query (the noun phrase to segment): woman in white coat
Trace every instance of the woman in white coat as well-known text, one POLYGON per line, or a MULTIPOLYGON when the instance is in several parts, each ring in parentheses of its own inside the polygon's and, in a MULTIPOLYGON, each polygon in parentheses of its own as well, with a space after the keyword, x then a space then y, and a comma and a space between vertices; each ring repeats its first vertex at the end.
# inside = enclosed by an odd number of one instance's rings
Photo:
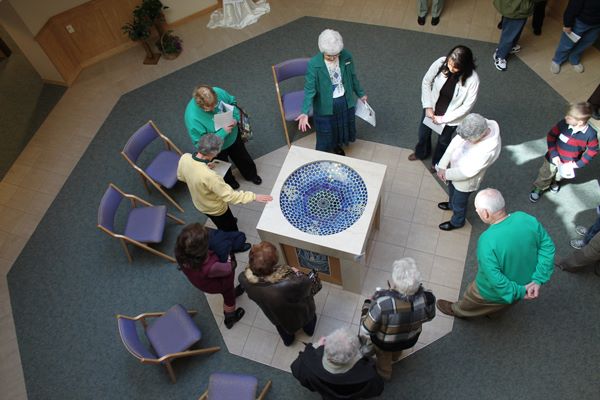
MULTIPOLYGON (((435 172, 435 166, 441 158, 449 144, 458 125, 467 114, 472 110, 477 98, 479 86, 479 79, 471 50, 465 46, 460 45, 453 48, 446 57, 439 58, 432 64, 422 80, 422 94, 421 98, 423 110, 422 121, 426 118, 430 119, 433 124, 444 126, 438 138, 436 147, 433 154, 431 171, 435 172)), ((432 149, 432 142, 431 138, 432 130, 421 121, 419 129, 419 138, 414 152, 407 158, 412 161, 425 159, 431 155, 432 149)))

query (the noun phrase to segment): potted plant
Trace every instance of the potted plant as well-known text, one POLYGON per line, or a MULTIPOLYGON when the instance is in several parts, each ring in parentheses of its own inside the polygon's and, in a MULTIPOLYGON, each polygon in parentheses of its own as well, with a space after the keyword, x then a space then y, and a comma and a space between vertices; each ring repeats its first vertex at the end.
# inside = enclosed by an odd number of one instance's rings
POLYGON ((165 18, 162 10, 168 9, 169 7, 163 5, 160 0, 142 0, 142 3, 135 8, 133 12, 134 18, 147 21, 149 25, 154 25, 160 37, 164 34, 164 30, 163 26, 165 22, 165 18))
POLYGON ((164 58, 169 59, 173 59, 177 58, 182 51, 182 41, 180 37, 173 34, 173 30, 169 30, 161 35, 160 39, 156 43, 157 47, 162 54, 164 58))
POLYGON ((150 26, 147 21, 138 18, 134 18, 133 22, 129 22, 122 27, 123 32, 133 41, 140 42, 143 46, 146 52, 146 57, 143 64, 156 64, 160 58, 160 54, 154 53, 147 40, 150 36, 150 26))

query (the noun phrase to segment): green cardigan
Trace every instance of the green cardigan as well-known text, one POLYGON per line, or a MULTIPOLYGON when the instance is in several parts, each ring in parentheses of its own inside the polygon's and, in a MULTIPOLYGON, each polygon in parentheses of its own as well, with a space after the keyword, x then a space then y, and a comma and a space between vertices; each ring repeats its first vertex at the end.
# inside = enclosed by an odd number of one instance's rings
POLYGON ((542 225, 532 216, 520 211, 511 214, 504 220, 490 226, 479 238, 477 248, 477 256, 479 267, 475 281, 481 295, 485 299, 494 303, 511 304, 525 297, 525 285, 533 281, 540 285, 546 283, 550 278, 554 269, 554 263, 555 247, 550 237, 542 225))
MULTIPOLYGON (((223 128, 215 132, 214 121, 215 112, 209 112, 205 111, 197 105, 194 98, 192 98, 186 108, 184 116, 185 124, 194 147, 197 147, 200 137, 207 133, 214 133, 223 139, 223 144, 222 149, 226 149, 232 145, 237 137, 238 133, 237 125, 235 125, 229 135, 223 128)), ((220 101, 232 105, 237 105, 236 98, 223 89, 216 87, 212 87, 217 96, 217 107, 220 101)), ((240 116, 239 110, 236 106, 233 113, 233 117, 239 122, 240 116)), ((218 109, 215 106, 215 111, 218 109)))
MULTIPOLYGON (((312 104, 315 115, 333 115, 333 86, 325 63, 323 54, 320 53, 310 59, 305 77, 304 98, 302 113, 307 114, 312 104)), ((339 54, 339 62, 348 108, 354 107, 356 102, 355 93, 359 98, 364 96, 364 92, 356 75, 352 55, 345 49, 339 54)))

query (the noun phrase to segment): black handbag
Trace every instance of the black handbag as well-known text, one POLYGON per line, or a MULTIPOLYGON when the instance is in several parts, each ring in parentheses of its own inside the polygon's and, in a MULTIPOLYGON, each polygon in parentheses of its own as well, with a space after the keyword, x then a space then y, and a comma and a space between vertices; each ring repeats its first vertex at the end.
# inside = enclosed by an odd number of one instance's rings
POLYGON ((241 140, 245 143, 252 139, 253 135, 252 128, 251 128, 249 115, 240 107, 238 106, 240 113, 240 119, 238 122, 238 129, 241 140))
POLYGON ((312 271, 307 275, 309 279, 310 279, 312 283, 311 290, 311 295, 316 295, 322 288, 322 284, 318 274, 318 270, 312 269, 312 271))

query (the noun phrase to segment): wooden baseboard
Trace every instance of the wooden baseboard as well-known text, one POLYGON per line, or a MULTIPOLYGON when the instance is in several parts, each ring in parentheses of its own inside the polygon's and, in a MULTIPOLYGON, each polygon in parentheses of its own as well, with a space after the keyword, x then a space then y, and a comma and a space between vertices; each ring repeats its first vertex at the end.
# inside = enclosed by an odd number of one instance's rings
POLYGON ((220 0, 218 3, 212 6, 206 8, 195 13, 178 20, 172 22, 167 25, 169 29, 186 24, 187 23, 200 17, 210 13, 222 7, 220 0))
POLYGON ((68 87, 70 85, 66 82, 59 81, 44 79, 42 79, 42 82, 45 84, 57 85, 58 86, 68 87))

